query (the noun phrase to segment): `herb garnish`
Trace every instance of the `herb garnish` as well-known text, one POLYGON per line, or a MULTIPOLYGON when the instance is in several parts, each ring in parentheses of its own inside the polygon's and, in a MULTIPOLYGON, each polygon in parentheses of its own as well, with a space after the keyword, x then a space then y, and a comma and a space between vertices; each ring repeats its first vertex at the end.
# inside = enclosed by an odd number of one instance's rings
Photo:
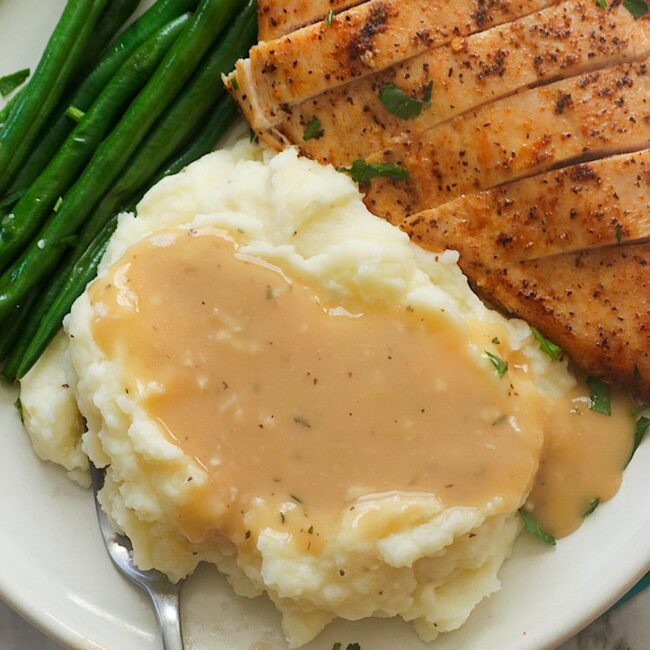
POLYGON ((334 10, 330 9, 326 17, 325 23, 326 27, 330 27, 332 24, 334 14, 334 10))
POLYGON ((636 19, 637 19, 645 15, 648 11, 647 0, 624 0, 624 6, 632 15, 636 19))
POLYGON ((0 77, 0 94, 4 98, 25 82, 25 80, 30 76, 30 69, 23 69, 13 73, 0 77))
POLYGON ((55 213, 59 211, 63 203, 63 198, 60 196, 59 196, 53 208, 53 210, 55 213))
POLYGON ((417 118, 421 113, 423 108, 423 102, 413 98, 405 93, 393 83, 386 82, 380 87, 379 98, 382 103, 389 112, 405 120, 417 118))
POLYGON ((553 361, 561 361, 564 357, 563 350, 558 346, 543 336, 535 327, 531 327, 531 330, 534 336, 540 344, 540 350, 549 356, 553 361))
POLYGON ((590 396, 591 400, 590 409, 595 412, 610 416, 611 416, 611 405, 610 386, 598 378, 592 377, 587 378, 587 384, 590 391, 590 396))
POLYGON ((617 243, 621 243, 623 236, 623 229, 620 223, 617 223, 615 227, 615 236, 617 243))
POLYGON ((494 367, 499 378, 503 378, 506 373, 508 369, 508 363, 499 356, 489 352, 490 351, 484 351, 490 361, 494 367))
POLYGON ((336 171, 349 174, 353 180, 363 187, 368 188, 373 178, 380 177, 386 177, 396 182, 408 180, 409 172, 405 167, 392 163, 379 163, 373 164, 361 159, 356 159, 350 168, 341 167, 336 171))
POLYGON ((231 86, 233 90, 238 91, 240 90, 240 88, 237 77, 235 76, 233 76, 231 80, 231 86))
POLYGON ((594 512, 599 505, 600 503, 600 498, 598 497, 594 499, 589 503, 589 504, 582 517, 586 517, 594 512))
POLYGON ((307 125, 304 131, 303 140, 306 141, 313 139, 320 139, 324 135, 324 131, 321 122, 315 115, 307 125))
POLYGON ((642 442, 646 434, 650 428, 650 418, 643 416, 637 420, 635 429, 634 442, 632 451, 626 465, 627 466, 636 452, 638 448, 642 442))
POLYGON ((66 116, 72 119, 77 122, 81 120, 85 114, 82 110, 74 106, 69 106, 65 112, 66 116))
POLYGON ((606 8, 608 7, 607 2, 607 0, 595 0, 596 4, 600 7, 602 8, 606 8))
POLYGON ((522 508, 519 510, 519 514, 528 532, 546 544, 552 546, 556 546, 556 539, 551 535, 542 529, 540 525, 532 515, 522 508))
POLYGON ((360 644, 358 643, 351 643, 350 645, 349 643, 346 650, 361 650, 360 644))
POLYGON ((342 646, 341 642, 335 642, 332 647, 332 650, 341 650, 342 646))

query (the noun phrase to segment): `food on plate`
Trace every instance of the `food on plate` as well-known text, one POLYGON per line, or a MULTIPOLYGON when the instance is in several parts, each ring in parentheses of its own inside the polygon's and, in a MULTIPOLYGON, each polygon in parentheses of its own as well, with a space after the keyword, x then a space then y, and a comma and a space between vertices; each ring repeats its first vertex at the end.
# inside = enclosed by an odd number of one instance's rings
POLYGON ((590 390, 574 378, 563 361, 544 352, 528 326, 487 309, 470 290, 452 252, 425 253, 400 230, 369 213, 354 183, 344 174, 299 157, 293 149, 272 156, 247 140, 210 155, 153 188, 138 205, 138 216, 123 214, 96 279, 76 302, 66 322, 68 351, 61 353, 61 338, 22 381, 24 420, 39 449, 46 449, 50 412, 69 408, 71 393, 60 393, 50 408, 41 401, 44 378, 62 367, 88 428, 83 434, 77 419, 65 426, 72 436, 61 443, 58 460, 81 449, 96 465, 109 467, 101 501, 117 527, 131 538, 137 565, 161 569, 178 580, 203 560, 219 565, 240 595, 267 592, 283 615, 283 628, 292 647, 310 641, 333 617, 402 616, 427 640, 461 625, 478 601, 499 588, 498 572, 522 526, 521 508, 543 528, 548 540, 577 528, 594 499, 607 500, 616 492, 633 446, 631 401, 619 395, 607 400, 612 416, 591 410, 590 390))
POLYGON ((477 604, 500 588, 499 571, 523 528, 549 546, 578 528, 600 503, 612 498, 650 423, 639 397, 650 399, 650 331, 647 66, 650 43, 646 4, 570 0, 328 1, 159 0, 116 40, 112 37, 138 2, 87 3, 70 1, 34 77, 5 111, 0 132, 0 300, 2 377, 21 380, 20 410, 38 456, 62 466, 75 481, 87 486, 89 462, 107 471, 99 499, 115 528, 131 539, 135 564, 181 580, 203 561, 217 565, 240 596, 268 595, 278 608, 290 647, 310 642, 332 619, 380 616, 410 620, 425 641, 461 626, 477 604), (207 155, 237 113, 228 89, 255 131, 207 155), (83 66, 79 54, 92 35, 100 45, 83 66), (254 39, 257 13, 261 41, 242 59, 254 39), (64 71, 54 79, 52 60, 64 71))
MULTIPOLYGON (((559 2, 489 5, 477 22, 451 37, 430 40, 419 49, 415 3, 402 3, 386 23, 380 39, 373 33, 367 48, 373 55, 350 72, 343 63, 338 74, 326 72, 324 83, 318 61, 330 61, 332 43, 357 39, 359 11, 368 16, 374 4, 369 2, 338 14, 335 33, 321 23, 256 46, 228 77, 229 88, 262 141, 277 149, 296 144, 305 155, 336 166, 358 182, 370 210, 413 234, 422 245, 432 250, 450 247, 461 251, 461 266, 482 297, 523 318, 566 349, 576 363, 605 380, 632 388, 644 397, 649 394, 650 300, 645 270, 650 219, 644 209, 647 178, 630 164, 615 171, 617 193, 607 194, 606 181, 594 171, 613 156, 637 151, 642 161, 650 144, 647 69, 650 19, 647 4, 565 1, 559 2), (486 199, 493 207, 502 193, 517 193, 516 208, 474 215, 473 208, 486 199), (514 261, 512 246, 525 219, 528 256, 514 261), (315 41, 292 72, 283 52, 302 48, 315 41), (547 221, 555 222, 555 250, 533 257, 548 242, 547 221), (407 53, 382 40, 387 34, 411 47, 407 53), (586 238, 589 251, 570 247, 586 238), (571 172, 552 174, 558 168, 571 168, 571 172), (595 314, 585 307, 598 304, 595 314), (497 242, 484 248, 485 239, 497 242)), ((445 4, 458 18, 472 3, 445 4)), ((442 9, 438 3, 429 3, 431 13, 442 9)))

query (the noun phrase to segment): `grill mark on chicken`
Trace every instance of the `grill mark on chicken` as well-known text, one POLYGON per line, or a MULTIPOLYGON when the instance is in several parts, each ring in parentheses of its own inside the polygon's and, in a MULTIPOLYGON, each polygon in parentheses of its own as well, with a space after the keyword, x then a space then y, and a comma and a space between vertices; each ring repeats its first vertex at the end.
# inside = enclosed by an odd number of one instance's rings
POLYGON ((228 87, 242 107, 249 122, 255 130, 266 130, 281 122, 294 104, 346 83, 350 80, 380 71, 432 48, 446 44, 453 40, 512 20, 558 2, 558 0, 412 0, 372 0, 336 15, 329 28, 322 23, 306 27, 274 41, 263 42, 252 48, 248 59, 238 61, 234 72, 229 77, 228 87), (237 79, 236 89, 231 88, 233 76, 237 79))
POLYGON ((650 20, 635 20, 628 10, 621 6, 605 11, 592 1, 570 1, 467 38, 461 48, 448 45, 425 53, 380 73, 357 80, 292 107, 284 123, 272 132, 260 135, 269 146, 281 149, 282 141, 298 144, 306 155, 322 162, 342 166, 384 149, 401 140, 412 138, 442 122, 487 103, 510 95, 523 88, 536 86, 604 67, 645 58, 650 52, 650 20), (390 113, 380 100, 380 90, 385 83, 394 83, 407 95, 422 100, 427 84, 432 83, 432 106, 424 108, 416 119, 405 120, 390 113), (304 142, 303 136, 306 126, 315 115, 320 120, 324 136, 304 142))
POLYGON ((410 175, 407 182, 394 183, 385 179, 376 179, 367 193, 366 201, 372 211, 398 225, 408 215, 441 205, 463 194, 483 190, 559 167, 592 160, 616 153, 637 151, 650 146, 650 82, 646 63, 642 62, 610 68, 531 90, 488 105, 435 127, 416 139, 395 145, 369 158, 397 163, 407 168, 410 175), (558 101, 564 103, 562 111, 557 110, 558 101), (570 103, 564 99, 568 94, 571 98, 570 103))
POLYGON ((258 12, 259 40, 272 40, 278 38, 310 24, 325 19, 330 11, 337 13, 354 6, 361 4, 368 0, 258 0, 258 12))

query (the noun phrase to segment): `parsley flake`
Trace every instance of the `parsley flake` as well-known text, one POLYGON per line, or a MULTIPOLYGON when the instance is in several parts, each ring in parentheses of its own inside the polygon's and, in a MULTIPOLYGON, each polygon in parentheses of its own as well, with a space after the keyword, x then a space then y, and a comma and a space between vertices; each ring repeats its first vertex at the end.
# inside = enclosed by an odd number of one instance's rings
POLYGON ((233 76, 231 79, 231 86, 233 90, 238 91, 240 90, 240 86, 238 82, 238 80, 236 76, 233 76))
POLYGON ((320 139, 324 135, 324 131, 321 122, 315 115, 307 125, 304 131, 303 140, 306 141, 313 139, 320 139))
POLYGON ((499 356, 489 352, 490 351, 484 351, 487 357, 494 367, 499 378, 503 378, 506 373, 508 369, 508 363, 499 356))
POLYGON ((595 0, 596 3, 599 7, 607 9, 606 8, 608 7, 607 2, 607 0, 595 0))
POLYGON ((325 23, 326 27, 330 27, 332 24, 334 13, 333 9, 330 9, 326 17, 325 23))
POLYGON ((536 328, 532 327, 531 328, 532 333, 539 343, 541 351, 548 355, 552 360, 557 361, 563 360, 564 356, 563 350, 558 346, 546 338, 536 328))
POLYGON ((623 229, 620 223, 617 223, 615 227, 615 236, 617 243, 621 243, 623 236, 623 229))
POLYGON ((650 429, 650 418, 643 416, 637 420, 635 429, 634 442, 632 451, 626 465, 630 462, 635 453, 642 442, 645 436, 650 429))
POLYGON ((393 83, 387 82, 381 86, 379 94, 380 100, 387 110, 391 113, 405 120, 417 118, 421 113, 424 103, 409 96, 393 83))
POLYGON ((519 510, 519 514, 524 524, 527 531, 544 543, 551 546, 556 546, 556 539, 551 535, 542 529, 540 525, 532 515, 522 508, 519 510))
POLYGON ((341 167, 336 171, 349 174, 353 180, 363 187, 368 188, 373 178, 380 177, 386 177, 396 182, 404 181, 408 179, 409 173, 405 167, 392 163, 380 163, 372 164, 362 159, 358 159, 353 162, 350 168, 341 167))
POLYGON ((610 388, 608 384, 597 378, 593 377, 588 377, 587 383, 590 393, 591 402, 590 407, 592 411, 606 415, 611 417, 611 405, 610 388))
POLYGON ((641 17, 648 13, 648 9, 647 0, 624 0, 624 6, 632 15, 636 19, 641 17))
POLYGON ((65 112, 66 116, 72 119, 77 122, 81 120, 85 114, 85 112, 78 108, 74 106, 69 106, 65 112))
POLYGON ((432 99, 433 81, 431 81, 424 87, 423 98, 423 103, 427 108, 431 108, 432 104, 432 99))
POLYGON ((25 82, 25 80, 30 76, 30 69, 23 69, 13 73, 0 77, 0 94, 4 98, 25 82))
POLYGON ((53 210, 56 214, 59 211, 63 203, 63 199, 60 195, 53 208, 53 210))

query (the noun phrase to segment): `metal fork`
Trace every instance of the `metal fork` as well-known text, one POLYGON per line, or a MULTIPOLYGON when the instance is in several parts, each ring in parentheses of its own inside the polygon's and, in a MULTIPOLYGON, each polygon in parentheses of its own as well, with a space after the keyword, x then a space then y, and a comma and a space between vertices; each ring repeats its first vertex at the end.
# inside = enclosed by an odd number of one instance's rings
POLYGON ((104 485, 105 469, 97 469, 91 462, 90 469, 97 515, 102 536, 109 555, 116 568, 132 582, 140 588, 147 592, 154 606, 161 629, 163 646, 164 650, 183 650, 180 611, 180 600, 182 585, 182 581, 173 585, 165 575, 155 570, 143 571, 135 566, 132 559, 132 546, 130 541, 127 537, 117 534, 113 529, 97 498, 99 492, 104 485))

